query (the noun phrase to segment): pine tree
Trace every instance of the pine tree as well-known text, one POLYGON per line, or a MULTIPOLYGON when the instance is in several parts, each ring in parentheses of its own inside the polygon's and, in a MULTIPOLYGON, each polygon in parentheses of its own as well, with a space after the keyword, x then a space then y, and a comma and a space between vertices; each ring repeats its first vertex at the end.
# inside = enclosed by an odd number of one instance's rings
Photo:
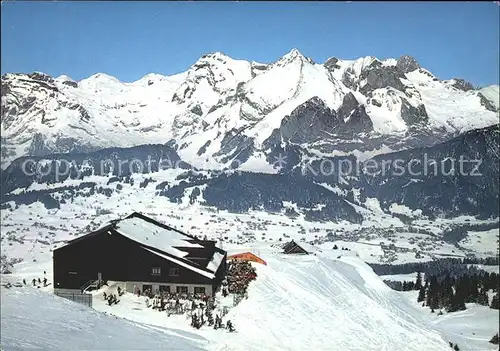
POLYGON ((410 281, 407 286, 408 290, 408 291, 415 290, 416 290, 415 287, 415 283, 412 281, 410 281))
POLYGON ((453 312, 466 309, 465 302, 465 301, 461 292, 457 289, 453 295, 451 299, 450 304, 448 308, 448 312, 453 312))
POLYGON ((421 287, 419 293, 417 300, 417 302, 423 302, 425 299, 425 288, 423 287, 421 287))
POLYGON ((460 349, 457 344, 455 344, 454 349, 455 351, 459 351, 460 349))
POLYGON ((422 286, 422 276, 420 270, 419 272, 418 270, 417 275, 415 286, 415 290, 420 290, 422 286))
POLYGON ((488 296, 486 292, 486 289, 485 291, 483 287, 480 291, 476 301, 477 301, 477 303, 484 306, 488 306, 488 296))
POLYGON ((451 305, 452 295, 453 297, 452 279, 447 275, 443 281, 442 287, 441 300, 441 305, 443 308, 447 308, 451 305))
POLYGON ((499 334, 497 334, 499 333, 495 334, 489 342, 496 345, 499 345, 499 334))
POLYGON ((463 277, 464 282, 463 284, 465 292, 465 302, 469 303, 476 302, 479 295, 479 280, 477 274, 475 274, 471 276, 470 277, 466 276, 463 277))
POLYGON ((427 305, 433 310, 439 309, 439 298, 440 286, 439 284, 436 276, 432 276, 430 280, 429 287, 427 293, 427 305))
POLYGON ((499 310, 499 293, 497 292, 493 297, 490 306, 490 308, 499 310))

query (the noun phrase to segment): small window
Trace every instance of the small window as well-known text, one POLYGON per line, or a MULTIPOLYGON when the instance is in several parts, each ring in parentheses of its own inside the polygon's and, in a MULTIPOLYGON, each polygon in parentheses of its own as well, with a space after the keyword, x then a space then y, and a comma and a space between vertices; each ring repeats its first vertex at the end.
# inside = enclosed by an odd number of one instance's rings
POLYGON ((170 286, 164 285, 160 285, 159 287, 159 291, 161 292, 170 293, 170 286))
POLYGON ((188 287, 186 286, 177 286, 176 289, 177 293, 186 293, 187 295, 188 291, 188 287))
POLYGON ((161 275, 161 268, 157 267, 152 267, 151 271, 151 275, 155 275, 157 276, 161 275))
POLYGON ((194 287, 194 293, 197 294, 205 294, 206 289, 204 288, 206 287, 194 287))
POLYGON ((169 276, 179 276, 179 268, 170 268, 169 272, 169 276))

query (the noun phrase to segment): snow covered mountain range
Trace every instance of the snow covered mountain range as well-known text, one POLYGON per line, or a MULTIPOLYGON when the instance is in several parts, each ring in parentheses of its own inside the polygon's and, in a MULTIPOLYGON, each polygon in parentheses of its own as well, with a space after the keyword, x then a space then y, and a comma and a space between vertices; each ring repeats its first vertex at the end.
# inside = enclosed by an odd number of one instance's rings
POLYGON ((54 78, 42 73, 3 75, 1 85, 1 137, 2 169, 21 156, 39 156, 57 153, 86 152, 112 147, 128 147, 146 144, 168 144, 175 148, 181 159, 199 168, 220 169, 234 164, 248 171, 271 172, 273 168, 267 160, 270 151, 268 145, 277 141, 301 145, 311 152, 328 156, 352 154, 365 159, 378 154, 443 142, 468 130, 490 126, 498 122, 498 85, 477 90, 469 83, 460 79, 440 80, 409 56, 393 59, 380 60, 374 57, 366 57, 353 60, 328 59, 325 63, 316 63, 294 49, 274 63, 268 64, 233 59, 221 53, 203 55, 185 72, 171 76, 150 74, 133 83, 124 83, 113 77, 100 73, 77 82, 66 76, 54 78))

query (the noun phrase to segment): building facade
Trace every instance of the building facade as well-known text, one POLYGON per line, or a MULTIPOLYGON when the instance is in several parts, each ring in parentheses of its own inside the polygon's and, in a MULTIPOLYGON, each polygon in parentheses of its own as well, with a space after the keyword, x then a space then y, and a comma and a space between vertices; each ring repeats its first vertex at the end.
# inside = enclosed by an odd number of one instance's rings
POLYGON ((214 294, 224 278, 226 271, 226 252, 216 246, 216 241, 200 240, 154 220, 139 213, 134 213, 123 219, 114 221, 93 232, 70 241, 53 252, 54 284, 55 291, 80 291, 91 283, 99 280, 118 282, 129 292, 135 292, 134 288, 143 291, 147 289, 184 293, 214 294))

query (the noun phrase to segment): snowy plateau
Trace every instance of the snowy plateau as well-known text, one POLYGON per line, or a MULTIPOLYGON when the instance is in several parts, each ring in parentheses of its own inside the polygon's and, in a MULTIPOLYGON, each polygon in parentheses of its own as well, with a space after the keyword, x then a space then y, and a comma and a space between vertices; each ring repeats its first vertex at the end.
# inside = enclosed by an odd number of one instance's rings
MULTIPOLYGON (((499 167, 500 143, 498 86, 478 88, 459 78, 441 80, 408 55, 397 59, 360 58, 355 60, 331 59, 317 64, 294 49, 274 63, 235 60, 219 52, 202 56, 187 71, 171 76, 151 74, 128 84, 101 72, 78 82, 67 76, 51 77, 40 72, 4 74, 1 83, 1 330, 1 350, 51 349, 218 350, 450 350, 449 341, 459 345, 461 350, 498 350, 489 340, 498 330, 498 310, 470 302, 466 310, 438 315, 416 302, 418 291, 393 291, 382 279, 411 280, 414 274, 379 277, 369 265, 423 263, 448 258, 477 258, 498 257, 499 231, 499 167), (219 241, 229 253, 252 251, 267 261, 268 266, 256 265, 257 279, 249 285, 248 298, 229 310, 228 316, 236 325, 237 333, 192 328, 183 316, 168 317, 145 307, 144 298, 125 293, 119 305, 108 307, 97 293, 92 309, 52 295, 51 286, 38 289, 18 283, 46 274, 52 280, 52 251, 69 240, 89 232, 114 219, 123 217, 136 210, 187 233, 219 241), (476 176, 443 172, 394 175, 390 172, 366 173, 364 166, 369 162, 414 164, 416 171, 458 158, 481 161, 476 176), (284 256, 276 246, 291 239, 317 246, 316 255, 284 256), (361 172, 345 174, 331 166, 347 162, 361 164, 361 172), (118 167, 125 159, 127 168, 118 167)), ((478 268, 498 273, 498 267, 485 265, 478 268)))

